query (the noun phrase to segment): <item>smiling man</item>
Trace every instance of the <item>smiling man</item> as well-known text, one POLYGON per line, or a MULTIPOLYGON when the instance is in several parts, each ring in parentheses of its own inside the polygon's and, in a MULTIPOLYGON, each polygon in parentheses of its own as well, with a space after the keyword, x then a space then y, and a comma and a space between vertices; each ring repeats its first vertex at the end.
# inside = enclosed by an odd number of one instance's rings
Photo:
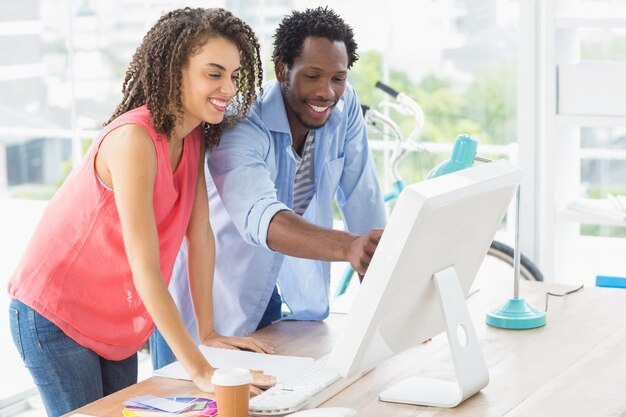
MULTIPOLYGON (((366 130, 356 93, 347 82, 348 70, 358 58, 352 30, 336 13, 326 7, 291 13, 281 22, 275 36, 273 59, 277 80, 268 84, 246 120, 225 131, 220 144, 207 154, 210 219, 216 238, 216 264, 214 284, 214 319, 216 332, 222 335, 246 335, 281 318, 281 295, 291 312, 287 318, 297 320, 321 320, 327 317, 329 310, 330 261, 348 261, 360 275, 366 271, 385 224, 384 206, 367 140, 366 130), (335 197, 347 231, 333 230, 333 202, 335 197)), ((197 333, 187 282, 186 255, 183 247, 169 288, 193 334, 197 333)), ((155 367, 163 366, 175 359, 157 332, 151 345, 155 367)))

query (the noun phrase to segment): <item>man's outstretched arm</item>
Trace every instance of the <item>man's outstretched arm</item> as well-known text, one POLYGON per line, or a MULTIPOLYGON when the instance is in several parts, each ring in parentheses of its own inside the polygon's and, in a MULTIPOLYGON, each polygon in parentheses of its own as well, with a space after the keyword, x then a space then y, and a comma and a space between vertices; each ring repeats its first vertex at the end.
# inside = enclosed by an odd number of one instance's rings
POLYGON ((295 257, 327 261, 347 261, 357 273, 363 275, 366 271, 382 234, 383 229, 374 229, 363 235, 359 235, 337 230, 320 227, 308 222, 298 215, 288 210, 283 210, 274 215, 269 226, 267 244, 273 250, 295 257))

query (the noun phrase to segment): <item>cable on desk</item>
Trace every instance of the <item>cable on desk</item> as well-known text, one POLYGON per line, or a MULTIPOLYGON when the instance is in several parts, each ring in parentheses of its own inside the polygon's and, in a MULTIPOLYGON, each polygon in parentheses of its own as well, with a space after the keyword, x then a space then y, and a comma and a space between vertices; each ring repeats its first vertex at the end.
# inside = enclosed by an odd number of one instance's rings
POLYGON ((583 289, 585 284, 581 284, 580 286, 564 293, 556 293, 546 292, 545 312, 547 312, 548 308, 548 304, 549 296, 562 297, 566 296, 573 293, 577 292, 583 289))

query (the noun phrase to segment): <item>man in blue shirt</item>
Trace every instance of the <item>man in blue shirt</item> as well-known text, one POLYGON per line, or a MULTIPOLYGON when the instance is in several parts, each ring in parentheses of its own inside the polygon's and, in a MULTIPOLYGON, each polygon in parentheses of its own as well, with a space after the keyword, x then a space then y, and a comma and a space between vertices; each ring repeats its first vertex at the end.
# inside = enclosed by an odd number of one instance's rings
MULTIPOLYGON (((348 70, 358 57, 352 29, 328 7, 293 13, 282 21, 275 35, 273 58, 277 80, 268 84, 246 120, 225 131, 219 146, 207 152, 207 181, 211 222, 216 238, 216 262, 214 282, 214 328, 218 334, 244 336, 281 318, 281 296, 291 312, 289 320, 324 320, 329 312, 330 261, 348 261, 360 275, 365 273, 385 225, 385 210, 372 158, 368 148, 366 130, 356 93, 347 82, 348 70), (332 230, 334 197, 342 215, 346 231, 332 230)), ((187 283, 186 251, 183 246, 169 288, 192 334, 198 335, 187 283)), ((151 345, 155 369, 176 359, 156 330, 151 345)), ((272 350, 259 342, 259 351, 272 350)))

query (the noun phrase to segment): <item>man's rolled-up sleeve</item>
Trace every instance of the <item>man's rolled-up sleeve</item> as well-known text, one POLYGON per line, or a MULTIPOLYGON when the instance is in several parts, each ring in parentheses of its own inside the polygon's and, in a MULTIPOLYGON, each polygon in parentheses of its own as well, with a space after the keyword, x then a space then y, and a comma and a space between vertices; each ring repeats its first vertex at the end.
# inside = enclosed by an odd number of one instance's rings
POLYGON ((233 223, 244 240, 251 244, 271 250, 266 242, 270 222, 276 213, 285 210, 290 210, 287 206, 278 200, 276 186, 267 165, 266 159, 270 150, 270 143, 271 137, 268 132, 246 119, 233 128, 225 131, 218 147, 211 150, 207 153, 207 167, 223 204, 233 223))

